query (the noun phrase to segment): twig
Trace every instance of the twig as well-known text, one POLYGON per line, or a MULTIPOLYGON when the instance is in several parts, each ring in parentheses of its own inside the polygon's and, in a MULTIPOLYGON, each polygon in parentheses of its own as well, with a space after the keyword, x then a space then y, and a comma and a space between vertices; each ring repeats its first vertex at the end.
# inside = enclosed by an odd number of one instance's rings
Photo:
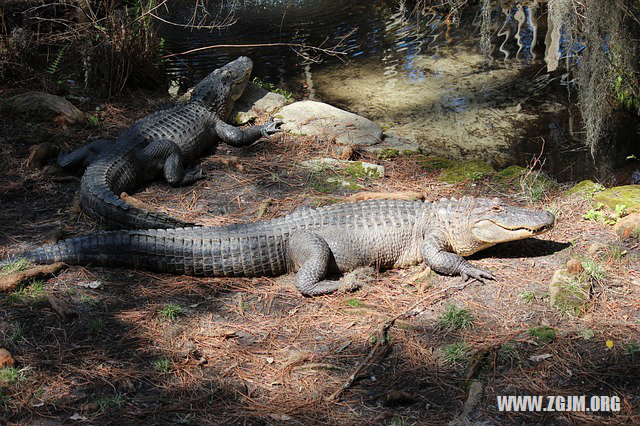
POLYGON ((341 57, 339 56, 344 56, 348 53, 335 50, 339 45, 334 46, 334 48, 322 48, 318 46, 309 46, 302 43, 292 43, 276 42, 274 43, 239 44, 225 44, 213 45, 196 48, 181 52, 162 56, 160 59, 164 59, 176 56, 184 55, 196 52, 219 48, 240 48, 263 47, 280 47, 284 46, 294 48, 304 48, 334 56, 341 57))
POLYGON ((399 318, 415 316, 423 312, 426 308, 416 312, 412 312, 416 307, 423 303, 428 299, 433 298, 435 302, 435 297, 445 293, 451 290, 463 290, 467 285, 477 280, 464 281, 461 285, 453 285, 440 290, 432 294, 426 296, 413 304, 403 312, 395 316, 378 327, 378 339, 376 343, 365 358, 357 365, 354 371, 344 383, 341 387, 328 397, 329 400, 335 400, 347 389, 352 386, 357 378, 364 369, 375 362, 381 355, 385 353, 389 343, 387 337, 387 332, 399 318), (378 352, 379 347, 383 347, 382 351, 378 352))

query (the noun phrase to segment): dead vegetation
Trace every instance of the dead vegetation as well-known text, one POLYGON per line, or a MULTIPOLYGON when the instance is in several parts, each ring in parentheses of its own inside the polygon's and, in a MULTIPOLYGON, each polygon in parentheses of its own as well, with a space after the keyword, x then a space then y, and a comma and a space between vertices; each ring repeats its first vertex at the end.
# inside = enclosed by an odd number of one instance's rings
MULTIPOLYGON (((552 208, 560 217, 555 229, 539 238, 501 245, 476 255, 472 261, 495 272, 498 280, 484 284, 473 282, 460 288, 460 279, 421 273, 421 268, 380 272, 360 291, 304 299, 293 286, 293 276, 235 279, 172 276, 118 268, 72 267, 45 281, 33 281, 0 298, 0 337, 16 362, 10 381, 0 381, 0 421, 19 425, 46 418, 55 422, 243 424, 322 423, 443 424, 463 412, 473 420, 501 423, 556 422, 637 423, 640 374, 638 355, 640 276, 637 243, 618 241, 610 226, 581 219, 590 204, 579 198, 566 198, 557 187, 546 190, 534 205, 552 208), (572 257, 586 254, 594 241, 605 244, 605 254, 590 256, 607 274, 594 288, 586 313, 578 318, 549 307, 546 294, 551 275, 572 257), (497 408, 496 395, 618 395, 622 401, 620 412, 500 413, 497 408), (470 327, 447 327, 441 316, 452 306, 469 313, 470 327), (553 329, 551 334, 532 333, 541 326, 553 329)), ((357 191, 315 185, 320 176, 295 165, 300 160, 334 155, 333 148, 321 142, 284 135, 240 150, 223 146, 200 162, 208 177, 194 186, 175 189, 158 182, 132 196, 149 206, 185 220, 211 225, 276 217, 302 206, 322 205, 343 200, 357 191)), ((24 173, 22 168, 28 157, 27 145, 4 143, 6 163, 0 171, 2 205, 0 225, 0 258, 55 234, 75 235, 89 232, 95 226, 82 215, 76 223, 69 215, 77 181, 63 180, 64 174, 52 166, 24 173)), ((517 183, 500 184, 488 177, 449 184, 437 180, 439 171, 424 169, 420 155, 402 155, 387 159, 356 152, 357 158, 386 166, 382 178, 357 178, 365 198, 382 192, 434 199, 465 194, 505 197, 520 205, 526 201, 517 183)), ((101 123, 127 125, 150 104, 134 105, 124 102, 104 107, 115 115, 102 115, 101 123)), ((7 135, 29 129, 18 119, 2 128, 7 135)), ((90 128, 74 130, 74 146, 94 131, 90 128)), ((325 170, 324 174, 344 176, 340 170, 325 170)))

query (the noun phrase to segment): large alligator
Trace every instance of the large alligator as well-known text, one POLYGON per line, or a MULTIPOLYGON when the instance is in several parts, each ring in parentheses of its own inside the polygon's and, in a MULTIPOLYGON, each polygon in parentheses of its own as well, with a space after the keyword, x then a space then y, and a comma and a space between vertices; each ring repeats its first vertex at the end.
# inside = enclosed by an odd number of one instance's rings
POLYGON ((494 279, 492 274, 469 263, 463 257, 499 243, 527 238, 544 232, 553 227, 555 219, 550 212, 509 206, 496 199, 480 199, 467 197, 460 199, 443 199, 436 202, 379 200, 344 203, 316 209, 300 209, 286 216, 269 221, 214 227, 114 231, 73 238, 25 252, 15 258, 24 258, 36 263, 66 262, 72 264, 114 265, 198 276, 273 276, 297 270, 296 286, 303 295, 327 294, 339 289, 345 284, 339 280, 326 279, 330 275, 348 272, 363 266, 382 268, 406 267, 423 261, 436 272, 449 275, 460 275, 465 279, 494 279))
POLYGON ((267 124, 240 129, 226 123, 235 102, 243 93, 252 70, 252 61, 246 57, 240 57, 211 73, 194 88, 190 101, 151 114, 139 120, 121 134, 115 143, 101 139, 59 158, 59 165, 64 168, 87 167, 81 181, 80 194, 80 204, 86 213, 107 227, 135 229, 148 228, 167 228, 191 225, 161 213, 142 210, 127 203, 118 196, 124 191, 128 191, 155 179, 162 171, 166 181, 173 186, 189 185, 204 176, 201 170, 185 170, 185 165, 193 161, 206 150, 215 148, 219 140, 233 146, 247 146, 260 138, 277 132, 279 121, 270 120, 267 124))

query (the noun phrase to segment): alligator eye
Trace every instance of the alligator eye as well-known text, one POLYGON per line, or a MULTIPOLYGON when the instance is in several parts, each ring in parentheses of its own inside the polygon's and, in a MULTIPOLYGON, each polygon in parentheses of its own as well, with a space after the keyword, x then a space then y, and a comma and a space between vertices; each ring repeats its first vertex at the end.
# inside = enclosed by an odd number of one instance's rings
POLYGON ((504 212, 504 210, 501 206, 497 206, 497 205, 491 208, 492 211, 496 213, 500 213, 504 212))

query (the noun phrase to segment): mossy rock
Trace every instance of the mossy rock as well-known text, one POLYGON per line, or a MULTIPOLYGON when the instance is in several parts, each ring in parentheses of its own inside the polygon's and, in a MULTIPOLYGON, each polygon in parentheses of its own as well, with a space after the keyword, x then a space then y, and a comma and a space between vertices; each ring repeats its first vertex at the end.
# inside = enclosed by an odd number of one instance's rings
POLYGON ((440 173, 439 180, 450 183, 457 183, 469 180, 478 180, 482 179, 488 175, 495 173, 495 171, 489 164, 479 161, 471 161, 469 162, 459 163, 447 168, 440 173))
POLYGON ((563 312, 578 315, 585 312, 590 297, 589 284, 581 281, 575 276, 570 275, 566 269, 560 269, 555 272, 549 286, 549 302, 550 306, 555 307, 563 312))
POLYGON ((590 180, 583 180, 566 191, 565 192, 566 195, 578 195, 586 199, 593 199, 594 195, 604 190, 603 186, 590 180))
POLYGON ((345 171, 349 176, 356 179, 381 178, 384 174, 384 167, 379 165, 374 164, 365 162, 355 161, 356 162, 351 162, 346 166, 345 171))
POLYGON ((443 157, 431 156, 424 157, 423 155, 418 158, 418 162, 421 167, 429 171, 433 171, 446 169, 454 166, 458 164, 456 161, 444 158, 443 157))
POLYGON ((615 212, 616 205, 625 205, 627 208, 627 212, 640 211, 640 185, 626 185, 624 186, 612 187, 596 194, 593 198, 593 200, 602 204, 615 212))
POLYGON ((528 169, 517 165, 513 165, 501 170, 494 175, 495 179, 503 183, 509 183, 523 175, 527 173, 528 169))

